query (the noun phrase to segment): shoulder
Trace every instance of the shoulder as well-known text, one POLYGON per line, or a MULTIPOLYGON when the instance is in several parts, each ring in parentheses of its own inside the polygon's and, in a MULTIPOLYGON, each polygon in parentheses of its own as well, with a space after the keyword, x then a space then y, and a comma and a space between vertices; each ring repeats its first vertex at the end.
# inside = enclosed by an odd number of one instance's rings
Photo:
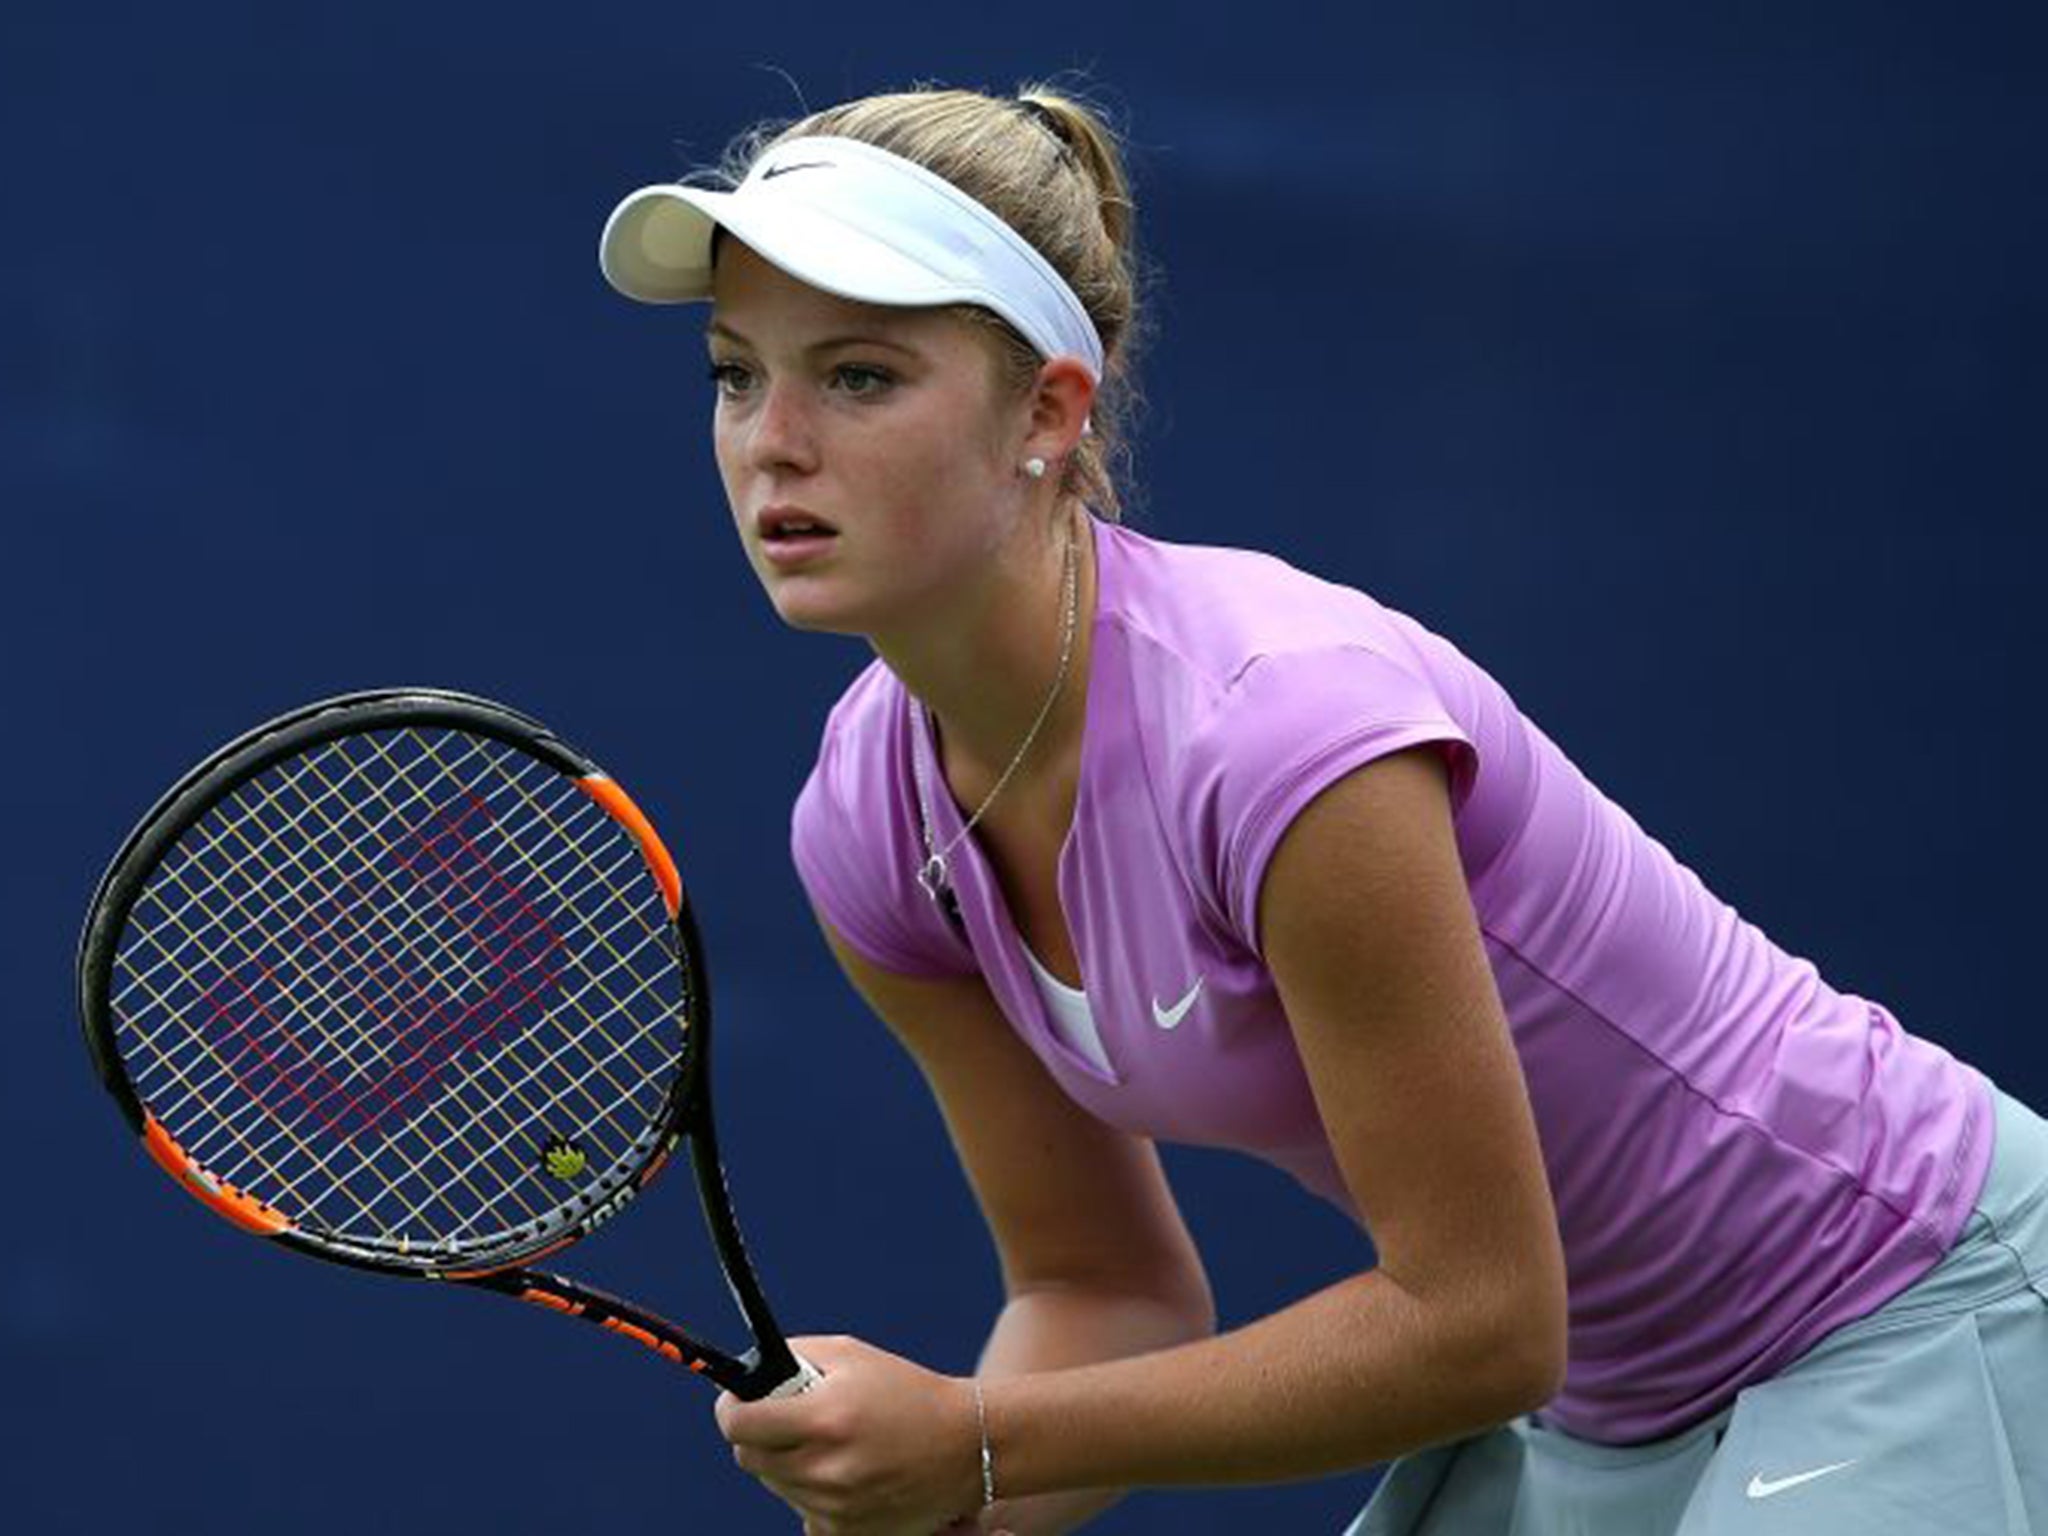
POLYGON ((851 682, 827 716, 816 760, 791 810, 791 857, 814 908, 867 959, 884 969, 914 975, 961 974, 973 968, 970 954, 933 911, 914 882, 923 853, 911 747, 913 719, 906 690, 878 659, 851 682))
POLYGON ((909 714, 907 691, 880 660, 866 666, 846 687, 825 717, 814 762, 793 808, 793 834, 800 865, 808 844, 844 820, 865 824, 880 814, 892 798, 899 797, 910 767, 908 750, 909 714))
POLYGON ((871 746, 888 733, 901 730, 907 721, 909 697, 901 682, 879 658, 869 662, 846 686, 827 714, 820 747, 844 744, 865 744, 871 746))
POLYGON ((1173 712, 1179 750, 1199 739, 1216 751, 1246 744, 1245 729, 1262 724, 1283 728, 1338 712, 1350 719, 1438 718, 1456 712, 1476 669, 1449 641, 1360 588, 1320 577, 1263 552, 1223 547, 1172 544, 1113 527, 1105 548, 1108 627, 1119 636, 1137 691, 1182 701, 1173 712))
POLYGON ((1319 577, 1273 555, 1251 549, 1168 542, 1116 525, 1104 525, 1098 543, 1103 569, 1102 585, 1108 620, 1213 690, 1226 689, 1248 664, 1261 657, 1335 644, 1392 643, 1403 620, 1363 590, 1319 577))
POLYGON ((908 691, 882 661, 875 659, 862 669, 848 684, 828 712, 821 731, 812 782, 853 808, 879 787, 896 783, 893 771, 906 754, 910 716, 908 691))
POLYGON ((1255 945, 1257 895, 1265 864, 1295 814, 1334 780, 1376 758, 1426 743, 1438 743, 1447 759, 1453 808, 1463 805, 1477 776, 1475 733, 1460 718, 1457 651, 1417 623, 1359 590, 1316 577, 1268 555, 1239 550, 1170 545, 1119 531, 1110 546, 1115 624, 1119 629, 1148 768, 1184 870, 1216 918, 1255 945))

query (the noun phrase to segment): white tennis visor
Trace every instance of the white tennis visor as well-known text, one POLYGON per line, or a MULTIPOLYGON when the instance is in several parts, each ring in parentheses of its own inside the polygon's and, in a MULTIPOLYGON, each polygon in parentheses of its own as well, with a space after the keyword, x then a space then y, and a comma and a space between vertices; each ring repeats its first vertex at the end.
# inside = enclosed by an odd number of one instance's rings
POLYGON ((646 186, 622 199, 603 227, 598 257, 605 277, 620 293, 648 303, 676 303, 707 299, 712 293, 714 232, 720 227, 797 280, 849 300, 892 306, 980 305, 1007 320, 1044 358, 1075 357, 1100 381, 1104 362, 1101 338, 1073 290, 1031 245, 986 207, 920 165, 861 141, 822 136, 791 139, 762 153, 739 188, 726 192, 674 183, 646 186))

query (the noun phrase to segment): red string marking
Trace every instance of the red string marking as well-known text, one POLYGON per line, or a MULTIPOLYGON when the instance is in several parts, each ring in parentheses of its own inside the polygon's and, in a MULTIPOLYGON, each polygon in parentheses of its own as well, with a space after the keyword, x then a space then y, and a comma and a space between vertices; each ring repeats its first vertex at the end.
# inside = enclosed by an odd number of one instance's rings
MULTIPOLYGON (((284 1120, 252 1079, 267 1068, 273 1082, 311 1111, 315 1106, 292 1075, 291 1068, 264 1044, 267 1037, 278 1036, 296 1062, 330 1084, 324 1100, 343 1088, 299 1040, 286 1021, 266 1007, 253 985, 240 979, 236 973, 225 973, 201 999, 216 1022, 227 1025, 230 1036, 238 1042, 231 1053, 220 1055, 221 1063, 248 1096, 256 1101, 273 1120, 284 1120), (238 1003, 253 1011, 266 1027, 252 1031, 246 1018, 237 1016, 233 1005, 238 1003), (224 1002, 221 994, 232 993, 224 1002), (248 1058, 259 1058, 253 1065, 248 1058)), ((258 959, 242 969, 254 969, 257 980, 275 983, 274 973, 258 959)))
POLYGON ((271 1119, 289 1125, 294 1101, 301 1116, 320 1118, 313 1135, 339 1130, 341 1142, 403 1128, 418 1113, 416 1101, 460 1055, 540 1016, 559 983, 562 940, 517 882, 500 872, 475 841, 495 820, 486 802, 466 791, 460 802, 436 810, 395 842, 396 868, 381 878, 387 886, 408 880, 454 925, 452 934, 434 935, 426 923, 403 914, 390 918, 389 940, 364 919, 380 915, 394 894, 374 892, 360 875, 349 875, 312 901, 293 931, 299 944, 279 961, 315 987, 316 999, 303 1004, 260 958, 223 975, 201 1000, 235 1045, 222 1064, 271 1119), (340 1003, 334 986, 321 985, 320 967, 362 1011, 347 1082, 333 1075, 286 1020, 340 1003), (465 942, 474 952, 452 962, 458 979, 488 982, 485 994, 468 1003, 428 966, 407 965, 408 946, 457 950, 465 942), (262 984, 282 1001, 282 1007, 267 1006, 257 990, 262 984))

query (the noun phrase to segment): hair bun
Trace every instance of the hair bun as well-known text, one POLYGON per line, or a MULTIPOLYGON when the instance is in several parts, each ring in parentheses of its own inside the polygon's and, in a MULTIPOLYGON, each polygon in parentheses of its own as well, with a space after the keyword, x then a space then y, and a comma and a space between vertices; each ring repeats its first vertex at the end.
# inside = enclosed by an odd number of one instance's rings
POLYGON ((1036 97, 1024 96, 1015 98, 1015 105, 1026 115, 1043 127, 1059 144, 1063 153, 1070 158, 1075 148, 1071 126, 1062 114, 1036 97))

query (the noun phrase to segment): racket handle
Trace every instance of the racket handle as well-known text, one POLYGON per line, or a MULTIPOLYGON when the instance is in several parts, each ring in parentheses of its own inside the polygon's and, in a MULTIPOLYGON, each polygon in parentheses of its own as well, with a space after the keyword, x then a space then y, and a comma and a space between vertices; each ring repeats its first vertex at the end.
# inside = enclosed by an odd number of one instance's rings
POLYGON ((791 1354, 797 1367, 796 1373, 766 1394, 769 1399, 783 1398, 808 1392, 825 1377, 823 1372, 801 1357, 791 1354))

